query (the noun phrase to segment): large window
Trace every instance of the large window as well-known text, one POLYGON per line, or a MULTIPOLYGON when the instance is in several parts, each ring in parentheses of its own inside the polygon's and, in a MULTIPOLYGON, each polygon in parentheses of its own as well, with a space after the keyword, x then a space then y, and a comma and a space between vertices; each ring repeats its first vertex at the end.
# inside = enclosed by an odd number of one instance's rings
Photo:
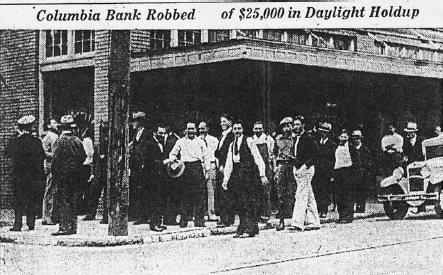
POLYGON ((79 31, 75 31, 75 54, 95 51, 95 31, 87 30, 81 30, 79 31))
POLYGON ((307 45, 309 36, 305 31, 301 30, 288 30, 287 35, 288 33, 288 42, 300 45, 307 45))
POLYGON ((334 49, 341 50, 350 50, 354 51, 355 49, 353 45, 355 45, 355 39, 354 37, 342 36, 333 36, 333 43, 334 49))
POLYGON ((169 30, 151 30, 150 33, 150 49, 152 50, 161 49, 165 49, 170 48, 171 44, 171 31, 169 30))
POLYGON ((201 31, 199 30, 179 30, 178 33, 178 46, 183 47, 183 46, 196 45, 201 44, 201 31))
POLYGON ((68 31, 66 30, 53 30, 49 31, 46 31, 46 57, 54 57, 68 54, 68 47, 67 43, 68 37, 68 31))
POLYGON ((267 40, 279 41, 283 41, 282 40, 284 34, 283 30, 264 30, 263 33, 263 38, 267 40))
POLYGON ((225 41, 230 39, 230 30, 208 30, 208 41, 210 42, 214 42, 225 41))

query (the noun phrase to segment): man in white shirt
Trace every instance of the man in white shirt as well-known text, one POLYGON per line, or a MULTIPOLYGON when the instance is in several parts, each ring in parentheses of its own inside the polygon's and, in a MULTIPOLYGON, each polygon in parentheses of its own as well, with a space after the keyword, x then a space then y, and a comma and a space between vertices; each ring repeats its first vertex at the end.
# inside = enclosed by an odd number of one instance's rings
POLYGON ((209 167, 206 167, 207 192, 208 194, 208 220, 213 221, 217 220, 215 213, 215 195, 217 167, 217 160, 215 156, 215 152, 217 148, 219 142, 217 138, 213 136, 208 134, 209 129, 206 122, 203 121, 199 123, 199 136, 204 142, 206 146, 207 150, 207 154, 206 158, 208 163, 209 163, 209 167))
POLYGON ((205 142, 196 136, 197 131, 195 122, 188 122, 186 129, 186 136, 177 141, 169 155, 169 160, 173 161, 177 160, 179 155, 182 162, 184 162, 185 168, 183 173, 178 183, 178 191, 180 195, 180 215, 181 213, 180 227, 183 228, 187 227, 189 219, 192 217, 193 209, 195 209, 195 221, 194 226, 199 227, 205 227, 204 219, 205 205, 205 196, 206 190, 205 178, 203 169, 209 166, 207 159, 207 152, 205 142))
POLYGON ((381 146, 383 153, 383 174, 387 176, 387 175, 391 175, 394 169, 401 165, 402 156, 403 148, 404 141, 402 136, 397 133, 395 128, 393 124, 389 125, 389 130, 388 134, 383 137, 381 141, 381 146))
POLYGON ((354 177, 352 169, 353 162, 352 157, 353 151, 352 153, 353 147, 349 147, 349 136, 347 130, 343 129, 341 134, 339 137, 339 145, 335 151, 335 163, 334 167, 335 173, 334 172, 335 188, 336 188, 335 193, 337 202, 337 206, 339 214, 339 223, 350 223, 353 221, 354 209, 354 185, 353 181, 354 177))
POLYGON ((266 185, 268 182, 265 172, 265 165, 259 151, 252 138, 248 138, 243 135, 243 126, 241 121, 236 121, 233 125, 233 132, 235 136, 234 141, 230 144, 228 152, 224 171, 223 188, 226 190, 230 190, 235 199, 235 202, 239 213, 240 223, 234 237, 237 238, 246 233, 252 238, 259 233, 258 222, 258 201, 257 194, 261 184, 266 185))
MULTIPOLYGON (((261 121, 255 121, 253 128, 254 135, 252 137, 265 163, 266 171, 266 175, 269 180, 273 178, 273 169, 272 165, 273 161, 274 142, 273 138, 265 134, 263 124, 261 121)), ((259 206, 260 222, 265 223, 270 219, 270 184, 266 184, 268 185, 263 185, 258 195, 259 201, 259 206)))

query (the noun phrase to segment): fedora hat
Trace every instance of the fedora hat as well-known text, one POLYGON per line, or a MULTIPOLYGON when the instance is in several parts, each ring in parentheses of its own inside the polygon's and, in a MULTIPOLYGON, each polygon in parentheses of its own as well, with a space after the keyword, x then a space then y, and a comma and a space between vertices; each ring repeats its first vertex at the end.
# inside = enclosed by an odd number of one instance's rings
POLYGON ((144 112, 138 111, 136 112, 134 112, 132 116, 133 121, 134 120, 141 119, 141 120, 145 119, 146 115, 144 112))
POLYGON ((60 121, 60 125, 63 126, 68 126, 72 128, 75 128, 77 126, 74 122, 74 119, 72 115, 65 115, 61 117, 60 121))
POLYGON ((287 117, 283 118, 280 122, 280 125, 289 124, 291 124, 292 126, 293 122, 293 118, 291 117, 287 117))
POLYGON ((351 137, 358 138, 363 138, 363 136, 361 130, 354 130, 352 133, 351 137))
POLYGON ((329 132, 332 130, 332 125, 330 123, 324 122, 325 123, 320 123, 318 130, 320 131, 329 132))
POLYGON ((418 131, 417 124, 418 123, 413 122, 409 122, 408 121, 407 126, 404 130, 404 132, 410 133, 412 132, 416 132, 418 131))
POLYGON ((24 125, 30 125, 35 122, 36 118, 32 115, 26 115, 24 116, 19 119, 18 119, 17 123, 20 125, 26 126, 24 125))
POLYGON ((177 178, 181 176, 183 173, 185 168, 185 164, 181 161, 179 160, 175 160, 167 164, 167 172, 169 176, 173 178, 177 178))

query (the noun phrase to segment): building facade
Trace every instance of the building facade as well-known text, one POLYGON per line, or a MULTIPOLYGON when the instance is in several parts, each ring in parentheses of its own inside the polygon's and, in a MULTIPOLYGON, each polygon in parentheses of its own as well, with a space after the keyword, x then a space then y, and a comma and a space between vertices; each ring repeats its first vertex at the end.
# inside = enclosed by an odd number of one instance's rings
MULTIPOLYGON (((441 122, 443 83, 443 29, 287 29, 283 30, 132 30, 131 35, 131 109, 145 111, 152 120, 164 122, 179 132, 187 119, 205 119, 211 121, 215 131, 219 114, 229 112, 247 121, 262 120, 270 132, 283 116, 302 114, 314 121, 326 118, 338 126, 344 124, 349 126, 362 125, 367 142, 375 149, 389 122, 402 129, 408 120, 415 120, 424 135, 441 122)), ((10 162, 4 155, 4 150, 9 139, 14 135, 17 119, 24 114, 34 114, 38 119, 38 132, 42 135, 44 121, 50 117, 58 119, 65 113, 84 113, 90 122, 94 122, 95 142, 99 142, 99 124, 108 120, 108 78, 110 42, 110 30, 54 30, 42 31, 2 30, 0 34, 0 159, 0 208, 11 207, 10 162)))

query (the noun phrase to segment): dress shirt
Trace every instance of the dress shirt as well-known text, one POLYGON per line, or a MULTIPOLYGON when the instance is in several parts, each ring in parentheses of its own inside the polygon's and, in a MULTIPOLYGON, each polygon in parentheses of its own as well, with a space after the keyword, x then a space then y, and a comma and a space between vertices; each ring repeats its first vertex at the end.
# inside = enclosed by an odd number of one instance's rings
POLYGON ((415 146, 415 144, 417 140, 417 136, 414 137, 410 139, 410 144, 411 142, 412 146, 415 146))
POLYGON ((352 162, 352 161, 349 149, 349 144, 347 141, 345 145, 339 145, 336 150, 335 153, 336 162, 335 163, 334 169, 338 169, 347 167, 351 167, 353 163, 352 162))
POLYGON ((218 145, 218 149, 220 149, 223 144, 224 141, 228 133, 232 131, 232 127, 231 127, 226 130, 222 132, 222 136, 220 140, 220 143, 218 145))
POLYGON ((207 134, 208 135, 200 135, 199 138, 201 138, 204 142, 207 147, 207 160, 211 162, 216 161, 215 152, 217 150, 218 142, 219 142, 217 138, 211 135, 207 134))
POLYGON ((135 138, 137 142, 138 142, 142 135, 144 130, 144 127, 141 128, 137 131, 136 138, 135 138))
POLYGON ((156 137, 153 137, 153 138, 157 143, 160 149, 161 153, 163 153, 163 146, 158 140, 156 137))
POLYGON ((327 143, 328 138, 321 138, 320 143, 321 145, 325 145, 326 141, 327 143))
POLYGON ((392 134, 394 135, 387 135, 383 137, 381 142, 382 150, 385 151, 390 152, 394 152, 394 150, 390 149, 391 150, 385 148, 388 147, 386 146, 393 145, 392 148, 396 150, 398 152, 402 152, 403 150, 403 137, 400 135, 396 133, 392 134))
POLYGON ((205 164, 207 154, 206 150, 206 146, 203 140, 197 137, 191 139, 187 137, 183 137, 178 140, 175 144, 168 157, 172 160, 176 160, 179 153, 181 157, 181 161, 185 162, 189 162, 200 161, 205 164))
POLYGON ((82 142, 83 146, 84 149, 86 154, 86 158, 83 164, 84 165, 89 165, 93 162, 94 148, 93 143, 91 138, 87 137, 85 137, 82 142))
POLYGON ((268 150, 269 155, 270 159, 273 159, 274 150, 275 142, 272 137, 269 136, 263 133, 260 137, 258 137, 255 135, 253 136, 253 140, 254 140, 256 144, 267 144, 268 150))
MULTIPOLYGON (((246 141, 249 148, 256 164, 257 164, 259 171, 260 177, 266 176, 265 171, 265 164, 263 160, 257 147, 252 138, 246 138, 246 141)), ((223 172, 224 172, 224 182, 228 182, 230 177, 233 170, 233 146, 231 145, 230 144, 227 156, 226 165, 223 172)), ((243 134, 238 140, 238 146, 240 147, 241 142, 243 138, 243 134)))

